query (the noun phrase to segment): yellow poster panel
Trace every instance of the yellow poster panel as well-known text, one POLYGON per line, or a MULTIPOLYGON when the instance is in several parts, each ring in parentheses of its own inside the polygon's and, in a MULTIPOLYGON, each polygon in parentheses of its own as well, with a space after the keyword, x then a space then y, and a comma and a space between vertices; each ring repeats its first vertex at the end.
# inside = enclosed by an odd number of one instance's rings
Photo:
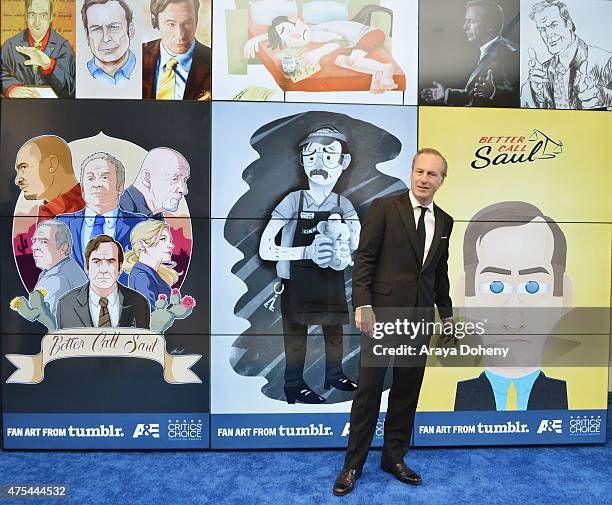
MULTIPOLYGON (((579 321, 576 336, 558 329, 578 311, 593 307, 604 315, 611 305, 612 201, 609 197, 612 186, 612 115, 599 112, 421 108, 419 116, 419 147, 435 147, 445 155, 449 164, 448 176, 436 198, 436 203, 456 219, 449 251, 449 277, 456 316, 485 306, 492 318, 506 318, 498 324, 500 339, 530 350, 529 359, 511 369, 485 356, 475 359, 471 367, 443 367, 431 356, 419 402, 419 412, 437 412, 467 410, 570 410, 605 409, 607 405, 608 371, 606 364, 609 350, 609 319, 592 335, 586 335, 579 321), (564 316, 550 322, 548 338, 528 334, 530 327, 536 321, 541 329, 543 317, 557 309, 564 316)), ((485 348, 489 345, 483 337, 480 342, 485 348)))

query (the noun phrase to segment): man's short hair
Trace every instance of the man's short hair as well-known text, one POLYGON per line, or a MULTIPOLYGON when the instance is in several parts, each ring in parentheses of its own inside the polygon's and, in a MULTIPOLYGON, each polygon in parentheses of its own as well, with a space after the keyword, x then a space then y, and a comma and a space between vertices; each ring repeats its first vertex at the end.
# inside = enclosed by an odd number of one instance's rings
POLYGON ((515 201, 507 201, 494 204, 486 207, 475 214, 468 224, 465 232, 463 244, 463 255, 465 278, 465 296, 475 296, 475 283, 476 271, 479 261, 477 253, 477 245, 487 233, 500 228, 525 225, 537 218, 545 220, 553 235, 553 250, 551 262, 553 270, 553 277, 554 281, 553 296, 563 296, 563 277, 566 267, 567 245, 564 233, 555 221, 544 215, 540 209, 535 206, 525 202, 515 201))
POLYGON ((65 174, 73 174, 72 159, 70 148, 63 138, 53 135, 41 135, 41 136, 30 139, 23 145, 21 149, 27 146, 35 145, 38 149, 40 153, 40 162, 52 155, 56 156, 59 164, 63 170, 65 174))
POLYGON ((47 220, 37 225, 37 229, 44 227, 55 227, 55 234, 56 250, 59 251, 60 247, 64 244, 68 244, 66 256, 70 255, 72 248, 72 236, 68 226, 64 223, 54 219, 50 220, 47 220))
POLYGON ((88 265, 91 254, 98 249, 101 244, 106 243, 111 243, 115 244, 118 252, 118 267, 119 271, 121 271, 124 258, 123 248, 122 248, 121 244, 108 235, 101 234, 90 240, 87 245, 85 251, 85 271, 88 271, 88 265))
POLYGON ((159 27, 159 22, 158 15, 162 12, 167 8, 169 4, 174 3, 192 2, 194 6, 196 19, 197 19, 200 6, 200 0, 151 0, 150 5, 151 25, 152 23, 153 28, 158 29, 159 27))
POLYGON ((126 20, 128 27, 133 21, 133 12, 126 0, 85 0, 81 10, 81 15, 85 30, 88 32, 88 27, 87 12, 88 8, 94 5, 102 5, 107 3, 111 1, 115 1, 119 3, 123 9, 125 13, 126 20))
POLYGON ((108 153, 104 152, 98 152, 88 156, 81 164, 81 173, 80 180, 81 186, 83 183, 83 177, 85 168, 89 162, 97 159, 101 159, 109 162, 115 167, 116 171, 116 189, 119 190, 124 187, 125 179, 125 168, 121 161, 116 158, 112 155, 108 153))
POLYGON ((484 11, 484 19, 489 26, 491 26, 494 32, 500 34, 504 26, 504 13, 502 8, 495 0, 469 0, 466 5, 466 10, 470 7, 481 7, 484 11))
MULTIPOLYGON (((26 13, 26 16, 33 1, 33 0, 25 0, 25 15, 26 13)), ((49 8, 49 14, 52 15, 53 13, 53 0, 47 0, 49 8)))
POLYGON ((565 26, 569 26, 573 33, 575 30, 575 26, 568 10, 566 4, 559 0, 543 0, 533 5, 531 10, 529 14, 529 18, 533 21, 535 21, 535 15, 540 13, 547 8, 552 7, 556 7, 558 10, 561 18, 564 20, 565 26))
POLYGON ((447 161, 443 155, 437 150, 433 148, 420 148, 416 153, 413 158, 411 167, 411 171, 413 170, 417 159, 419 155, 424 154, 432 154, 440 157, 443 163, 442 175, 442 179, 445 179, 447 175, 448 167, 447 161))

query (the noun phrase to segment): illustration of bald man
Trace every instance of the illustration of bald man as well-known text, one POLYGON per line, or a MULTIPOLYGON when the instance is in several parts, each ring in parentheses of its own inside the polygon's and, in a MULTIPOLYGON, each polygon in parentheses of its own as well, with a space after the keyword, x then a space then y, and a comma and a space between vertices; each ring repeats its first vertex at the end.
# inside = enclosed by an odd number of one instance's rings
POLYGON ((120 206, 124 211, 142 214, 154 219, 163 219, 163 212, 176 212, 182 199, 188 192, 187 184, 190 174, 190 166, 184 156, 175 150, 168 148, 157 148, 150 151, 146 156, 134 183, 126 189, 120 199, 120 206))
POLYGON ((54 135, 44 135, 29 140, 22 146, 18 152, 15 165, 16 174, 15 183, 23 193, 26 200, 43 200, 43 204, 38 207, 38 223, 51 219, 60 214, 79 211, 85 207, 85 203, 82 197, 80 185, 74 175, 70 148, 64 140, 54 135))

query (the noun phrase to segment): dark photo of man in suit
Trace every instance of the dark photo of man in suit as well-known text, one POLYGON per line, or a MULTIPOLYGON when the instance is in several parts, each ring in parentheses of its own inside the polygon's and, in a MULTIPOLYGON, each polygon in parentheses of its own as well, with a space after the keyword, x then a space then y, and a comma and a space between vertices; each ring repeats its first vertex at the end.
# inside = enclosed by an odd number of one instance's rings
POLYGON ((58 328, 101 327, 132 327, 149 329, 150 319, 150 308, 148 300, 141 294, 118 283, 118 279, 122 270, 123 252, 121 245, 112 238, 106 235, 99 235, 91 240, 87 245, 85 253, 86 271, 89 281, 85 284, 65 294, 58 302, 56 316, 58 328))
POLYGON ((487 320, 487 332, 480 336, 485 346, 492 347, 505 347, 509 349, 508 358, 487 357, 484 370, 478 377, 457 383, 454 411, 560 410, 568 408, 567 386, 565 381, 547 377, 541 369, 543 353, 551 337, 550 333, 571 303, 572 295, 572 283, 566 271, 567 242, 561 228, 538 208, 526 202, 510 201, 493 204, 477 212, 466 228, 463 246, 464 256, 464 272, 458 280, 457 302, 473 315, 480 311, 487 320))
POLYGON ((0 75, 1 91, 5 97, 16 98, 41 98, 40 94, 35 87, 49 87, 58 98, 75 98, 75 61, 74 52, 68 41, 51 27, 53 19, 53 0, 25 0, 25 13, 26 29, 10 38, 3 44, 1 52, 0 75))
MULTIPOLYGON (((433 203, 433 198, 447 176, 447 161, 437 150, 426 148, 418 151, 413 160, 409 192, 373 201, 363 226, 352 278, 356 325, 362 333, 362 353, 365 341, 372 336, 378 308, 419 308, 432 312, 435 303, 441 318, 445 321, 445 332, 450 333, 453 323, 447 264, 449 241, 453 225, 453 218, 433 203)), ((421 485, 421 477, 404 463, 403 459, 409 446, 416 408, 425 368, 423 359, 422 366, 399 366, 395 363, 384 428, 384 443, 382 453, 381 468, 405 484, 421 485)), ((352 491, 356 481, 361 475, 378 419, 386 366, 365 366, 362 354, 358 382, 350 417, 350 432, 344 467, 334 483, 333 489, 334 495, 344 495, 352 491)))
POLYGON ((182 100, 211 100, 211 49, 195 40, 200 4, 199 0, 150 0, 151 25, 160 32, 161 38, 143 44, 143 60, 142 97, 147 99, 182 100))
POLYGON ((480 57, 468 78, 465 87, 461 89, 448 87, 436 81, 433 82, 433 87, 421 90, 421 98, 425 104, 434 103, 457 106, 502 107, 519 107, 520 54, 517 46, 503 36, 504 22, 504 11, 494 0, 472 0, 466 3, 465 19, 463 29, 469 42, 478 46, 480 50, 480 57))

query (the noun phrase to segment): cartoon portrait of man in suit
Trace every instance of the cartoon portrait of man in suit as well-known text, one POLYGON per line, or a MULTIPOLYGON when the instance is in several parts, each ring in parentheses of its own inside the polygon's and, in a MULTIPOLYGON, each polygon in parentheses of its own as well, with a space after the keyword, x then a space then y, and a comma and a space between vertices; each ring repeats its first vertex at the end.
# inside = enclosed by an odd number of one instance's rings
POLYGON ((200 7, 200 0, 150 0, 150 12, 151 26, 159 32, 159 38, 143 43, 143 64, 142 97, 146 99, 171 100, 211 100, 211 49, 196 39, 200 7))
POLYGON ((467 314, 477 314, 488 319, 486 333, 480 336, 485 346, 509 349, 507 358, 487 356, 484 371, 476 378, 461 381, 457 384, 454 411, 511 410, 560 410, 568 408, 567 386, 565 381, 546 376, 541 370, 543 354, 554 330, 565 310, 572 303, 572 283, 566 271, 567 242, 564 233, 558 225, 535 206, 525 202, 507 201, 488 206, 476 213, 467 226, 463 244, 463 258, 464 270, 457 282, 457 304, 465 308, 467 314))

